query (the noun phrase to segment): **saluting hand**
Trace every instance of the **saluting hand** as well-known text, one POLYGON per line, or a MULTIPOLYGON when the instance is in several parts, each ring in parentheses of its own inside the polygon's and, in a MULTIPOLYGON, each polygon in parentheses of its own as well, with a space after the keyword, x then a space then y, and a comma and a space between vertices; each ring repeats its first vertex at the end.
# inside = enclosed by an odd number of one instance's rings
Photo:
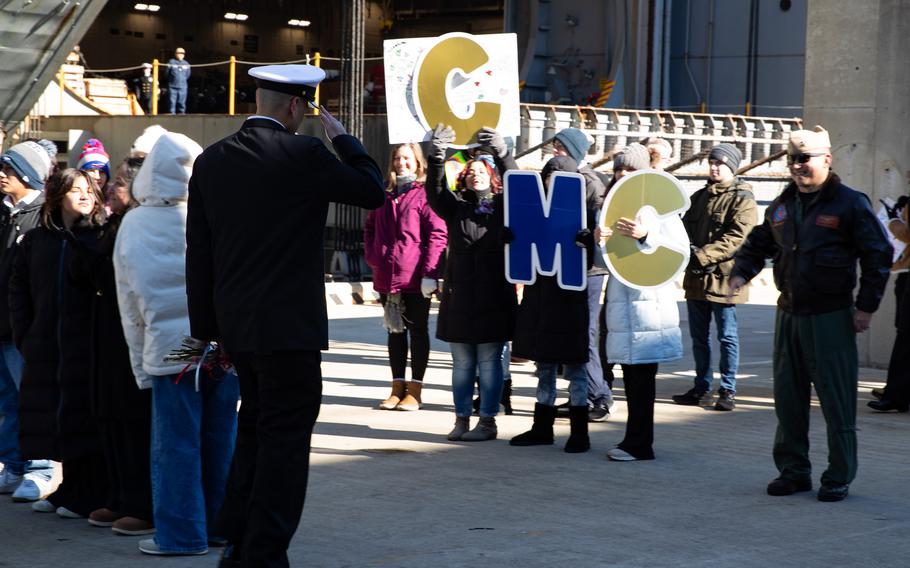
POLYGON ((320 105, 320 112, 319 117, 323 125, 326 137, 331 140, 338 136, 348 134, 342 123, 329 113, 323 105, 320 105))

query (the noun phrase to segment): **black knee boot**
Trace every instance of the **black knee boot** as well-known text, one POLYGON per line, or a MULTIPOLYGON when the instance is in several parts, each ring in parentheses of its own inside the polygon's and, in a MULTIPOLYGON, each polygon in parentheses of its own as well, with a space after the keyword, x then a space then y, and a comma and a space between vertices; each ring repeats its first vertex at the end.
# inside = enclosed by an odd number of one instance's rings
POLYGON ((547 406, 536 402, 534 410, 534 419, 531 430, 514 437, 510 441, 510 445, 517 446, 550 445, 554 443, 554 437, 553 428, 556 410, 554 406, 547 406))
POLYGON ((588 410, 587 406, 572 406, 569 408, 570 414, 570 424, 571 432, 564 449, 568 453, 581 453, 590 450, 590 444, 588 432, 588 410))

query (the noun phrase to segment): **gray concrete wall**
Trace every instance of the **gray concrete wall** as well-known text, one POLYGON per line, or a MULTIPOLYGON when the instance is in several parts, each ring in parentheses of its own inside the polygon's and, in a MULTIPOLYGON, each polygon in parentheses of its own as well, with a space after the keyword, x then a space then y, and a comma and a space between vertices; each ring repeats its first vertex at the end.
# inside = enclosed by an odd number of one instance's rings
MULTIPOLYGON (((835 170, 848 185, 867 193, 876 205, 879 198, 907 194, 910 171, 910 139, 906 131, 910 116, 910 76, 907 72, 907 55, 910 51, 910 3, 906 0, 866 0, 862 2, 847 0, 809 0, 806 49, 805 109, 804 122, 808 127, 819 123, 830 131, 835 170)), ((887 365, 895 333, 893 324, 894 304, 892 285, 889 285, 883 304, 873 321, 872 330, 859 338, 861 365, 887 365)))

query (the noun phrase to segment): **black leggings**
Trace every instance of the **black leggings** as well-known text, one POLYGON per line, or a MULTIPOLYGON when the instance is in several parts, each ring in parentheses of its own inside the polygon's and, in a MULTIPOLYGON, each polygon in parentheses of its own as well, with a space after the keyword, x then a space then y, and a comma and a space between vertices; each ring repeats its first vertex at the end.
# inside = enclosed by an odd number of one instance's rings
MULTIPOLYGON (((428 323, 430 300, 419 293, 402 293, 403 319, 405 326, 405 331, 401 333, 388 333, 388 350, 393 379, 397 378, 401 379, 405 378, 409 346, 407 341, 410 334, 410 345, 412 380, 422 382, 429 359, 430 343, 428 328, 428 323)), ((388 295, 380 294, 380 302, 385 305, 388 295)))
POLYGON ((654 363, 621 365, 628 412, 625 437, 618 447, 638 459, 653 459, 654 404, 655 400, 656 376, 658 369, 658 364, 654 363))

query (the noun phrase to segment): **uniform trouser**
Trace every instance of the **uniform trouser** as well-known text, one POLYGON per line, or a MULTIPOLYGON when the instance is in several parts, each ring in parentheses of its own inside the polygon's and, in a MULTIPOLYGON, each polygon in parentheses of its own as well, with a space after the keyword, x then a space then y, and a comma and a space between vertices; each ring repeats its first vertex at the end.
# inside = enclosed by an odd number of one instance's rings
POLYGON ((828 469, 822 474, 821 483, 848 484, 855 478, 857 466, 856 417, 858 362, 853 319, 853 307, 816 315, 794 315, 779 309, 777 313, 774 356, 774 391, 775 407, 778 423, 773 452, 775 463, 782 478, 800 480, 810 477, 809 444, 810 390, 814 384, 827 426, 828 454, 828 469))
POLYGON ((169 92, 170 114, 186 114, 187 87, 185 85, 181 87, 177 87, 173 86, 169 87, 169 92))
POLYGON ((244 567, 259 568, 288 567, 287 549, 299 523, 305 500, 312 432, 320 409, 322 389, 320 351, 286 351, 263 354, 253 353, 231 353, 240 378, 241 402, 235 451, 224 503, 218 522, 220 531, 235 546, 244 567))

